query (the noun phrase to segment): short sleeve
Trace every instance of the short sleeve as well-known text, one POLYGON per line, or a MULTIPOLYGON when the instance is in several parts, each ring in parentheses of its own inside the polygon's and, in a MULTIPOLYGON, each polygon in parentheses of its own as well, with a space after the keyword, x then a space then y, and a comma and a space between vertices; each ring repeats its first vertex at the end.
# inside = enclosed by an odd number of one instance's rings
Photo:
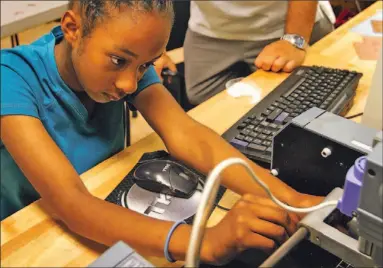
POLYGON ((150 66, 142 78, 139 82, 137 91, 132 94, 128 95, 125 99, 128 103, 130 110, 136 110, 134 106, 133 105, 134 98, 141 92, 146 88, 153 84, 160 83, 162 83, 161 82, 153 66, 150 66))
POLYGON ((26 115, 35 117, 39 119, 38 107, 35 96, 31 88, 26 82, 18 73, 6 66, 1 65, 0 69, 1 73, 1 82, 0 115, 26 115))

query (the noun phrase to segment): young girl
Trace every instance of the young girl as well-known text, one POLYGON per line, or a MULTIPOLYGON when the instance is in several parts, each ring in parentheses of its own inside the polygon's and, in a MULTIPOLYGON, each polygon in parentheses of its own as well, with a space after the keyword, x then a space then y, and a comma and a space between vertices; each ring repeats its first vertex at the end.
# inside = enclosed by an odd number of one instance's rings
MULTIPOLYGON (((173 19, 172 3, 168 0, 84 0, 71 2, 69 10, 62 17, 61 26, 29 45, 1 51, 1 215, 3 219, 41 197, 54 213, 72 230, 81 235, 107 245, 122 240, 142 253, 161 256, 165 255, 169 261, 185 257, 191 229, 189 225, 156 220, 99 199, 90 194, 80 179, 80 174, 123 149, 124 134, 123 121, 123 104, 125 100, 136 107, 162 139, 170 153, 179 160, 206 174, 218 163, 230 157, 246 158, 210 129, 192 120, 181 108, 160 83, 152 65, 163 54, 169 37, 173 19)), ((264 195, 258 185, 254 183, 242 167, 230 167, 223 175, 223 185, 244 196, 217 226, 207 229, 201 252, 201 261, 219 263, 228 261, 244 249, 253 247, 269 251, 294 231, 297 217, 287 213, 265 198, 255 196, 264 195)), ((322 199, 298 193, 250 161, 250 165, 269 186, 277 197, 289 204, 302 207, 318 203, 322 199)))

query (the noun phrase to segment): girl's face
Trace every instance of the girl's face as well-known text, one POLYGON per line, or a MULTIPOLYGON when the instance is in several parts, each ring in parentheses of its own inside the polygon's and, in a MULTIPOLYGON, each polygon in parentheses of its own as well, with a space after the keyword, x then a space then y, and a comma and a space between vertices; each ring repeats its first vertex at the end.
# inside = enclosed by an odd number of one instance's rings
POLYGON ((171 29, 171 21, 169 18, 156 13, 143 13, 133 17, 123 9, 112 11, 109 16, 97 22, 95 27, 91 30, 90 34, 84 38, 80 37, 75 43, 78 45, 72 45, 72 63, 79 83, 89 96, 93 100, 100 103, 119 100, 128 94, 134 93, 137 89, 138 82, 153 62, 160 57, 165 50, 169 37, 171 29))

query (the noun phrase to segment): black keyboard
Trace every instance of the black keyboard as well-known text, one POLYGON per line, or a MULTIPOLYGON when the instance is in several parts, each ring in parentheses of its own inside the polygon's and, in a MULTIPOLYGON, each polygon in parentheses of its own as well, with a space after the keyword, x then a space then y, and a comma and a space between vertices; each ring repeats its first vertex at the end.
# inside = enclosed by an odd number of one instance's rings
POLYGON ((249 158, 254 161, 263 166, 268 167, 271 161, 272 145, 273 136, 286 124, 294 118, 312 107, 317 107, 335 114, 344 115, 349 110, 352 105, 356 89, 362 74, 354 71, 343 70, 317 66, 308 67, 302 66, 293 71, 286 79, 228 130, 222 136, 249 158))

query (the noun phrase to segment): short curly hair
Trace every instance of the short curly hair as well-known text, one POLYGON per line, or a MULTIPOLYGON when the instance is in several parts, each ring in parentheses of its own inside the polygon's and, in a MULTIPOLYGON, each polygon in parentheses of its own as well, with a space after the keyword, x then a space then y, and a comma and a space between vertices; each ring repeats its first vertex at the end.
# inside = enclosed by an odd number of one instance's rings
POLYGON ((69 8, 72 9, 78 3, 83 21, 85 21, 82 32, 83 36, 89 35, 96 24, 98 22, 108 15, 111 8, 119 8, 122 6, 130 7, 133 12, 152 12, 154 11, 165 15, 169 15, 172 25, 174 20, 174 13, 172 0, 69 0, 69 8))

